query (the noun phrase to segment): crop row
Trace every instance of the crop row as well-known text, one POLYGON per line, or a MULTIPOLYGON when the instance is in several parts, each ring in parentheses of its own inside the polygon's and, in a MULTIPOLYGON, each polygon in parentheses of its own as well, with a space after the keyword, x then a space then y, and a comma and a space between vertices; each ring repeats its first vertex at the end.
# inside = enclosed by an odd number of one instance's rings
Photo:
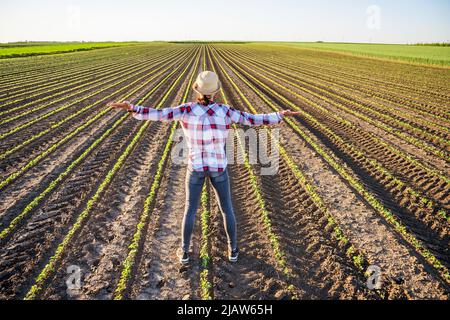
MULTIPOLYGON (((0 112, 1 116, 21 110, 25 108, 29 109, 24 112, 22 112, 12 117, 2 120, 1 124, 3 124, 22 117, 27 116, 32 113, 51 106, 86 92, 88 95, 76 101, 75 103, 82 101, 98 93, 107 90, 110 86, 101 89, 91 94, 92 89, 99 87, 118 80, 123 80, 127 76, 145 70, 145 64, 143 67, 141 62, 127 67, 123 69, 128 71, 120 75, 118 74, 114 77, 109 77, 97 79, 87 84, 79 86, 70 90, 75 92, 67 95, 68 92, 59 93, 31 101, 4 111, 0 112), (36 107, 30 108, 29 107, 38 103, 47 101, 48 100, 53 100, 50 102, 36 107), (94 86, 78 91, 76 90, 91 84, 95 84, 94 86), (57 99, 52 99, 62 94, 64 97, 57 99)), ((150 62, 162 60, 162 61, 166 61, 169 59, 162 59, 158 55, 155 59, 151 59, 150 62)), ((64 107, 68 107, 74 105, 73 101, 69 106, 64 106, 57 109, 60 110, 64 107)))
MULTIPOLYGON (((336 64, 334 69, 323 69, 323 65, 309 64, 305 64, 303 60, 299 61, 298 59, 290 62, 262 58, 258 54, 258 60, 264 61, 268 61, 270 64, 279 66, 277 70, 292 70, 301 74, 303 79, 307 78, 309 82, 316 79, 320 79, 327 82, 333 86, 338 86, 346 88, 356 88, 356 92, 363 92, 369 96, 375 96, 385 101, 390 104, 393 102, 401 108, 407 108, 415 111, 427 116, 431 116, 444 121, 448 121, 448 116, 442 109, 442 102, 436 106, 432 106, 427 102, 419 102, 415 99, 411 98, 405 98, 398 94, 393 95, 392 91, 381 91, 377 86, 377 90, 373 90, 374 81, 365 87, 361 87, 361 81, 357 81, 351 80, 359 76, 340 75, 342 64, 336 64), (335 77, 330 76, 336 73, 335 77)), ((255 51, 246 54, 248 55, 255 56, 255 51)))
POLYGON ((4 102, 1 107, 4 109, 9 106, 18 104, 30 100, 36 100, 42 95, 50 95, 56 92, 60 92, 60 94, 67 94, 73 91, 98 82, 107 77, 116 73, 125 71, 129 68, 133 68, 139 64, 139 61, 132 64, 128 60, 112 64, 109 64, 97 67, 91 67, 91 69, 81 73, 79 76, 72 75, 62 80, 55 80, 56 83, 50 82, 43 85, 34 85, 33 88, 26 88, 19 90, 13 88, 8 91, 15 94, 9 95, 0 100, 0 102, 4 102))
MULTIPOLYGON (((333 233, 338 242, 343 243, 347 248, 346 253, 359 271, 364 275, 364 270, 365 260, 362 254, 353 246, 328 210, 320 196, 317 193, 312 185, 307 179, 280 143, 277 143, 277 148, 290 169, 297 178, 299 183, 307 193, 312 201, 325 217, 327 217, 328 227, 333 229, 333 233)), ((259 203, 259 210, 267 230, 270 241, 274 251, 274 254, 287 279, 294 278, 286 264, 285 253, 281 250, 278 236, 273 232, 269 213, 256 176, 246 154, 245 147, 237 134, 237 138, 244 158, 244 165, 250 177, 250 183, 259 203)), ((254 114, 258 113, 242 91, 225 71, 219 60, 214 59, 224 75, 240 97, 254 114)), ((295 286, 291 284, 288 288, 295 299, 296 295, 296 290, 295 286)), ((223 88, 221 92, 225 103, 228 104, 223 88)), ((270 138, 272 139, 271 133, 270 138)))
MULTIPOLYGON (((90 110, 95 106, 110 99, 120 92, 129 88, 135 85, 140 81, 147 76, 154 74, 154 76, 150 79, 153 79, 168 70, 181 60, 171 64, 168 66, 164 64, 155 69, 153 64, 140 73, 137 74, 143 76, 129 83, 125 86, 121 87, 117 90, 110 94, 82 108, 48 127, 48 128, 42 130, 38 133, 31 136, 19 144, 16 144, 11 148, 0 154, 0 159, 3 159, 7 156, 13 153, 46 134, 66 123, 70 120, 90 110), (151 69, 150 73, 146 72, 151 69)), ((116 85, 127 82, 132 78, 122 78, 119 82, 114 85, 110 86, 112 88, 116 85)), ((102 111, 94 116, 97 119, 105 113, 102 111)), ((34 124, 37 121, 31 120, 34 124)), ((85 121, 89 121, 89 119, 85 119, 85 121)), ((78 124, 83 126, 83 123, 78 124)), ((142 86, 138 87, 142 89, 142 86)), ((136 75, 133 75, 134 78, 136 75)))
MULTIPOLYGON (((450 160, 450 157, 447 152, 440 148, 425 143, 421 140, 407 134, 382 122, 375 120, 356 110, 345 105, 345 104, 335 101, 333 101, 322 95, 316 93, 303 87, 299 87, 298 85, 287 80, 283 80, 286 82, 328 103, 356 117, 381 129, 399 137, 400 138, 420 148, 428 151, 445 160, 450 160)), ((306 98, 292 90, 289 90, 290 93, 295 95, 298 98, 308 102, 308 103, 316 105, 312 100, 306 98)), ((413 131, 417 133, 417 131, 424 135, 428 135, 420 129, 416 128, 413 131)), ((265 77, 253 69, 252 71, 256 74, 267 79, 267 77, 265 77)), ((278 86, 282 86, 278 82, 272 81, 274 83, 278 86)), ((370 110, 370 108, 360 105, 366 110, 370 110)), ((344 99, 335 94, 334 96, 340 99, 344 99)), ((448 144, 448 141, 444 141, 443 144, 448 144)), ((284 89, 288 89, 284 87, 284 89)))
MULTIPOLYGON (((51 153, 64 144, 83 130, 93 123, 96 123, 99 119, 110 111, 110 110, 106 108, 94 116, 89 118, 86 122, 80 124, 69 133, 35 157, 16 171, 0 182, 0 189, 1 189, 16 179, 22 174, 33 167, 51 153)), ((128 95, 129 96, 140 90, 152 81, 169 70, 170 66, 158 72, 159 68, 152 71, 157 73, 145 81, 145 82, 131 91, 128 95)), ((134 82, 126 86, 121 88, 112 94, 102 99, 111 98, 119 92, 132 86, 136 83, 134 82)), ((16 150, 21 145, 19 145, 9 151, 0 155, 0 159, 16 150)), ((177 68, 170 73, 162 80, 164 81, 174 74, 177 68)), ((149 93, 153 93, 160 86, 155 86, 149 93)), ((149 76, 149 73, 144 76, 149 76)))
MULTIPOLYGON (((118 50, 115 54, 110 53, 105 55, 95 55, 90 58, 85 57, 77 60, 71 59, 71 61, 47 72, 42 71, 42 70, 35 73, 27 72, 23 72, 10 79, 7 81, 2 82, 2 90, 11 90, 12 88, 29 87, 32 85, 39 85, 57 81, 69 77, 80 75, 94 67, 129 60, 140 60, 150 55, 159 54, 165 52, 169 52, 174 49, 169 49, 162 47, 153 47, 151 51, 143 48, 136 50, 130 48, 118 50), (79 63, 71 63, 74 61, 79 61, 79 63)), ((39 63, 42 66, 48 66, 48 61, 39 63)))
MULTIPOLYGON (((261 213, 262 221, 267 231, 268 236, 274 252, 274 256, 284 274, 289 278, 290 274, 289 270, 286 266, 285 255, 280 248, 279 239, 277 235, 273 232, 268 210, 258 184, 258 181, 251 165, 248 159, 245 148, 239 136, 236 125, 233 125, 233 128, 236 133, 236 137, 243 156, 244 166, 249 174, 252 188, 257 197, 259 206, 258 210, 261 213)), ((242 92, 237 86, 234 86, 235 90, 248 105, 251 106, 248 100, 242 92)), ((228 105, 228 100, 222 87, 221 92, 224 103, 228 105)), ((224 73, 228 81, 234 85, 234 83, 228 75, 224 73)), ((211 64, 213 71, 216 71, 214 65, 211 64)), ((209 51, 208 50, 208 55, 212 61, 209 51)), ((219 63, 219 68, 222 68, 219 63)))
MULTIPOLYGON (((145 200, 143 209, 140 215, 139 221, 132 239, 131 243, 128 247, 129 250, 127 256, 122 264, 122 269, 118 283, 114 293, 114 300, 122 300, 131 278, 133 269, 136 263, 136 257, 141 246, 144 229, 148 224, 150 216, 150 211, 159 188, 162 177, 171 149, 173 142, 173 136, 178 123, 174 122, 171 127, 167 140, 165 144, 164 150, 158 163, 156 174, 154 176, 150 191, 145 200)), ((169 94, 180 80, 186 71, 188 70, 189 64, 176 80, 172 86, 168 90, 158 106, 159 108, 165 102, 169 94)), ((190 92, 195 72, 193 72, 185 89, 181 103, 187 102, 188 93, 190 92)), ((194 66, 193 70, 197 70, 200 57, 199 55, 194 66)))
MULTIPOLYGON (((353 189, 357 191, 359 195, 365 199, 388 223, 392 225, 397 232, 409 243, 432 265, 440 272, 448 282, 450 279, 450 275, 448 270, 425 246, 410 233, 408 232, 406 227, 397 219, 395 215, 380 202, 377 198, 373 196, 359 180, 355 178, 349 170, 340 164, 326 151, 318 144, 305 132, 296 125, 294 121, 286 118, 286 121, 294 131, 298 133, 308 145, 320 155, 353 189)), ((234 68, 227 64, 230 69, 248 86, 275 111, 279 111, 279 107, 269 100, 266 97, 262 92, 250 83, 237 72, 234 68)), ((276 95, 274 91, 259 81, 253 80, 267 92, 276 95)), ((290 102, 290 104, 297 110, 302 110, 290 102)))
MULTIPOLYGON (((442 89, 444 89, 443 84, 438 82, 428 84, 427 74, 425 73, 423 68, 418 67, 413 69, 409 66, 404 66, 397 64, 390 64, 387 70, 391 72, 386 72, 386 68, 380 68, 379 63, 373 63, 373 60, 358 59, 357 61, 353 60, 349 63, 341 59, 339 62, 340 69, 331 69, 324 67, 324 61, 320 61, 314 51, 309 55, 302 55, 302 62, 309 61, 311 67, 326 73, 335 74, 342 74, 344 78, 348 78, 357 79, 361 82, 377 83, 380 86, 386 86, 391 91, 401 89, 407 92, 417 92, 418 98, 429 95, 433 97, 441 97, 448 100, 449 96, 442 89), (399 71, 407 68, 409 72, 413 72, 414 77, 404 77, 404 73, 399 71), (422 86, 425 81, 427 83, 426 87, 422 86), (392 72, 395 67, 396 73, 392 72), (363 74, 361 70, 365 71, 363 74)), ((289 53, 286 49, 282 60, 299 62, 298 55, 289 53)), ((326 64, 334 67, 337 60, 324 58, 327 59, 326 64)), ((445 78, 445 74, 443 71, 440 76, 445 78)), ((259 46, 259 50, 264 49, 259 46)))
MULTIPOLYGON (((26 216, 62 182, 84 158, 92 152, 112 131, 115 128, 126 119, 126 115, 120 118, 98 138, 89 145, 83 153, 70 163, 66 169, 56 178, 50 182, 46 189, 31 201, 19 215, 15 217, 5 229, 0 232, 0 240, 5 239, 26 216)), ((182 64, 180 64, 177 68, 173 69, 170 73, 149 91, 140 101, 144 101, 160 87, 165 83, 167 79, 181 68, 182 64)), ((132 96, 140 88, 137 88, 123 96, 118 100, 125 100, 132 96)), ((104 112, 110 112, 111 108, 105 108, 104 112)), ((151 78, 147 83, 151 81, 151 78)))
MULTIPOLYGON (((200 255, 201 266, 202 270, 200 273, 200 295, 203 300, 211 300, 212 296, 211 292, 213 287, 210 280, 210 275, 209 271, 210 263, 211 258, 209 254, 210 244, 209 240, 210 226, 210 205, 208 189, 208 182, 205 182, 202 190, 201 199, 201 232, 200 255)), ((203 71, 207 71, 207 55, 206 46, 203 46, 203 64, 202 62, 203 71)))
MULTIPOLYGON (((405 185, 406 184, 391 173, 377 161, 373 159, 367 159, 366 164, 373 168, 376 172, 382 173, 383 176, 391 182, 391 188, 403 190, 411 195, 412 197, 420 199, 419 206, 424 210, 431 210, 438 213, 442 216, 446 216, 444 210, 439 208, 433 201, 412 188, 405 185)), ((366 155, 351 144, 345 141, 333 132, 322 123, 301 109, 303 116, 314 123, 314 125, 326 132, 327 136, 331 137, 332 140, 336 142, 336 145, 345 145, 347 148, 346 152, 351 155, 356 159, 366 159, 366 155)), ((307 102, 311 104, 318 110, 320 110, 325 114, 331 116, 337 119, 340 123, 349 127, 351 132, 357 132, 358 129, 345 120, 336 115, 331 113, 320 105, 315 103, 312 101, 307 102)), ((306 101, 306 99, 287 88, 283 87, 280 83, 266 77, 269 82, 280 87, 285 91, 289 92, 306 101)), ((280 95, 276 94, 283 102, 299 110, 299 107, 280 95)), ((391 146, 390 149, 397 155, 401 155, 402 153, 391 146)), ((448 182, 448 179, 440 175, 436 175, 443 181, 448 182)), ((429 170, 427 174, 437 174, 436 170, 429 170)), ((403 156, 403 160, 408 161, 412 157, 403 156)), ((371 143, 382 141, 381 139, 376 140, 372 139, 371 143)), ((388 146, 385 142, 384 146, 388 146)), ((411 164, 415 162, 410 162, 411 164)))
POLYGON ((202 300, 211 300, 212 298, 211 292, 212 286, 210 279, 209 268, 211 258, 208 252, 209 252, 210 242, 209 243, 210 224, 210 220, 209 197, 207 183, 205 183, 202 190, 201 201, 201 233, 200 254, 200 258, 202 271, 200 273, 200 295, 202 300))
MULTIPOLYGON (((112 168, 101 183, 93 196, 88 200, 86 207, 78 217, 76 221, 65 236, 62 242, 58 246, 54 254, 35 280, 35 282, 25 297, 25 300, 34 300, 41 290, 44 283, 50 274, 55 270, 57 262, 58 262, 66 248, 70 243, 72 239, 78 231, 83 225, 84 221, 88 218, 90 211, 101 195, 103 191, 111 181, 113 177, 123 164, 125 160, 136 144, 149 124, 142 126, 125 150, 120 156, 112 168)), ((121 119, 123 119, 128 115, 124 115, 121 119)))
MULTIPOLYGON (((425 126, 427 131, 439 134, 445 137, 450 133, 450 129, 446 126, 441 125, 435 122, 430 121, 421 117, 417 117, 417 112, 429 117, 436 115, 420 110, 414 109, 414 114, 404 112, 404 104, 399 105, 401 109, 386 104, 377 102, 372 99, 370 101, 361 96, 362 91, 366 96, 379 95, 378 91, 373 88, 363 90, 361 89, 355 90, 348 86, 342 85, 338 83, 337 79, 328 80, 322 80, 327 77, 321 74, 308 77, 303 76, 307 69, 300 69, 289 72, 290 68, 287 67, 278 62, 269 61, 249 55, 237 54, 233 53, 235 56, 257 64, 265 70, 270 70, 270 72, 275 73, 283 79, 295 79, 296 83, 300 83, 304 86, 310 86, 317 90, 327 94, 331 93, 334 97, 338 96, 345 99, 345 101, 353 100, 350 102, 360 105, 359 101, 374 108, 383 112, 388 112, 393 116, 402 117, 406 122, 410 122, 405 125, 412 125, 417 122, 420 126, 425 126)), ((441 117, 439 120, 447 121, 441 117)))
MULTIPOLYGON (((404 158, 408 158, 409 156, 410 160, 408 161, 415 161, 409 155, 403 152, 402 152, 395 148, 389 145, 389 146, 381 139, 374 136, 373 136, 376 141, 381 144, 386 144, 386 147, 389 147, 391 152, 399 152, 399 156, 401 154, 403 159, 404 158)), ((417 166, 421 166, 424 168, 423 169, 435 174, 439 174, 436 170, 428 167, 423 166, 417 162, 417 163, 414 164, 417 166)), ((349 121, 347 121, 336 115, 335 116, 340 122, 345 123, 351 126, 351 122, 350 124, 349 121)), ((284 79, 282 80, 300 89, 303 89, 295 84, 284 79)), ((440 178, 444 180, 448 183, 450 181, 445 177, 441 176, 440 178)), ((352 126, 352 128, 354 131, 356 127, 352 126)), ((276 72, 271 73, 276 75, 276 72)), ((310 101, 309 99, 308 102, 310 101)))
MULTIPOLYGON (((86 207, 78 217, 76 221, 65 236, 62 242, 58 246, 55 252, 38 276, 34 284, 25 297, 26 300, 31 300, 36 299, 38 295, 42 290, 45 283, 50 274, 54 272, 57 267, 57 264, 66 249, 70 244, 71 240, 82 227, 85 221, 89 216, 91 210, 99 199, 103 192, 108 186, 116 173, 120 169, 135 146, 138 142, 145 131, 150 124, 150 122, 144 122, 140 127, 139 131, 135 134, 124 151, 119 157, 111 169, 100 184, 95 193, 88 201, 86 207)), ((184 70, 178 78, 173 83, 167 93, 158 104, 156 108, 160 108, 167 98, 169 94, 189 67, 191 63, 190 61, 184 70)), ((152 186, 151 192, 156 193, 158 186, 154 183, 152 186)), ((142 103, 150 95, 148 94, 137 103, 142 103)), ((129 114, 124 114, 121 119, 127 118, 129 114)), ((166 158, 167 156, 167 151, 165 150, 166 158)), ((155 181, 157 179, 155 175, 155 181)), ((131 250, 132 245, 130 245, 131 250)))
MULTIPOLYGON (((114 53, 102 51, 104 53, 95 52, 95 54, 91 53, 89 57, 83 57, 79 56, 79 59, 73 59, 73 56, 67 56, 65 60, 61 60, 61 56, 57 57, 36 57, 29 59, 22 59, 19 61, 29 66, 31 61, 35 61, 39 68, 22 69, 19 71, 10 73, 11 76, 3 75, 0 84, 3 88, 7 89, 20 83, 28 84, 33 83, 39 83, 36 81, 49 80, 56 80, 81 70, 87 66, 92 66, 107 60, 111 60, 116 61, 121 58, 137 58, 143 54, 145 54, 146 48, 131 47, 125 48, 116 49, 114 53), (129 53, 124 57, 124 52, 129 53), (59 61, 53 63, 54 60, 59 61)), ((167 49, 157 46, 152 53, 160 52, 167 49)), ((5 70, 10 68, 5 65, 5 60, 0 62, 5 70)), ((14 59, 14 63, 18 64, 18 60, 14 59)), ((77 56, 81 54, 82 53, 78 53, 77 56)))
POLYGON ((76 72, 66 73, 64 69, 56 73, 58 76, 54 79, 49 79, 47 78, 36 80, 30 83, 26 83, 22 81, 17 86, 9 87, 6 93, 0 95, 0 102, 8 101, 8 105, 22 101, 28 98, 36 97, 40 94, 34 94, 45 90, 45 93, 50 93, 54 91, 61 90, 82 82, 83 80, 97 78, 105 74, 109 74, 113 70, 123 70, 121 67, 126 66, 132 67, 134 65, 130 65, 130 61, 135 61, 134 66, 138 62, 134 59, 124 59, 117 60, 113 62, 107 61, 76 70, 76 72), (22 96, 26 98, 17 99, 22 96))

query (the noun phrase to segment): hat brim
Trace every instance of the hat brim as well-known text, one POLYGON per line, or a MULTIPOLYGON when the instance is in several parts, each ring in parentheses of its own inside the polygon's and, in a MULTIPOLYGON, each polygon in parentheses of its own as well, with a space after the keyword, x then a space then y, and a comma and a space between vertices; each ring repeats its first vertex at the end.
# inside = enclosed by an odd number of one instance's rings
POLYGON ((220 91, 222 87, 222 85, 220 81, 218 83, 218 88, 216 90, 212 91, 205 92, 203 91, 198 90, 197 85, 197 83, 195 82, 192 87, 194 91, 200 94, 205 95, 211 95, 216 93, 220 91))

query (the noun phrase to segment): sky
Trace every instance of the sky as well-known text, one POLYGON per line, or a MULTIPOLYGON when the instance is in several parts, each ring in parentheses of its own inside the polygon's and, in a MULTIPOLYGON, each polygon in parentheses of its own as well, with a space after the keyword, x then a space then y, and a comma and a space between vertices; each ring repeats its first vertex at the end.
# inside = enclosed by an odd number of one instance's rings
POLYGON ((273 0, 160 0, 71 0, 0 0, 0 42, 27 41, 119 41, 192 40, 314 41, 397 43, 440 42, 450 41, 450 0, 273 0))

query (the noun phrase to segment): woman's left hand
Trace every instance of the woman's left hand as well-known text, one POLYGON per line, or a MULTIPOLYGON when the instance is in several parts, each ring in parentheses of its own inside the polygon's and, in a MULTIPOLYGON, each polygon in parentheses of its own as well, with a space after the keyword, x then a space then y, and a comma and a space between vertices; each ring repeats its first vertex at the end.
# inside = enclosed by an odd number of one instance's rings
POLYGON ((114 103, 116 102, 110 102, 112 103, 108 103, 107 106, 116 109, 121 109, 129 111, 132 107, 131 106, 128 102, 120 102, 114 103))

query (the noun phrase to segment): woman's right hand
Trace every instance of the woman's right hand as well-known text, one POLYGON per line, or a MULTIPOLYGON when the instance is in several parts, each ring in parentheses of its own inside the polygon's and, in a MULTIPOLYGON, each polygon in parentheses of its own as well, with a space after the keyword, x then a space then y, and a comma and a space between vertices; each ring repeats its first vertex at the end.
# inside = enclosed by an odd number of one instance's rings
POLYGON ((129 111, 133 108, 132 107, 129 102, 125 102, 127 101, 123 102, 111 102, 107 104, 107 106, 116 109, 121 109, 129 111))
POLYGON ((285 117, 289 117, 296 116, 301 114, 301 112, 288 110, 283 110, 279 112, 285 117))

